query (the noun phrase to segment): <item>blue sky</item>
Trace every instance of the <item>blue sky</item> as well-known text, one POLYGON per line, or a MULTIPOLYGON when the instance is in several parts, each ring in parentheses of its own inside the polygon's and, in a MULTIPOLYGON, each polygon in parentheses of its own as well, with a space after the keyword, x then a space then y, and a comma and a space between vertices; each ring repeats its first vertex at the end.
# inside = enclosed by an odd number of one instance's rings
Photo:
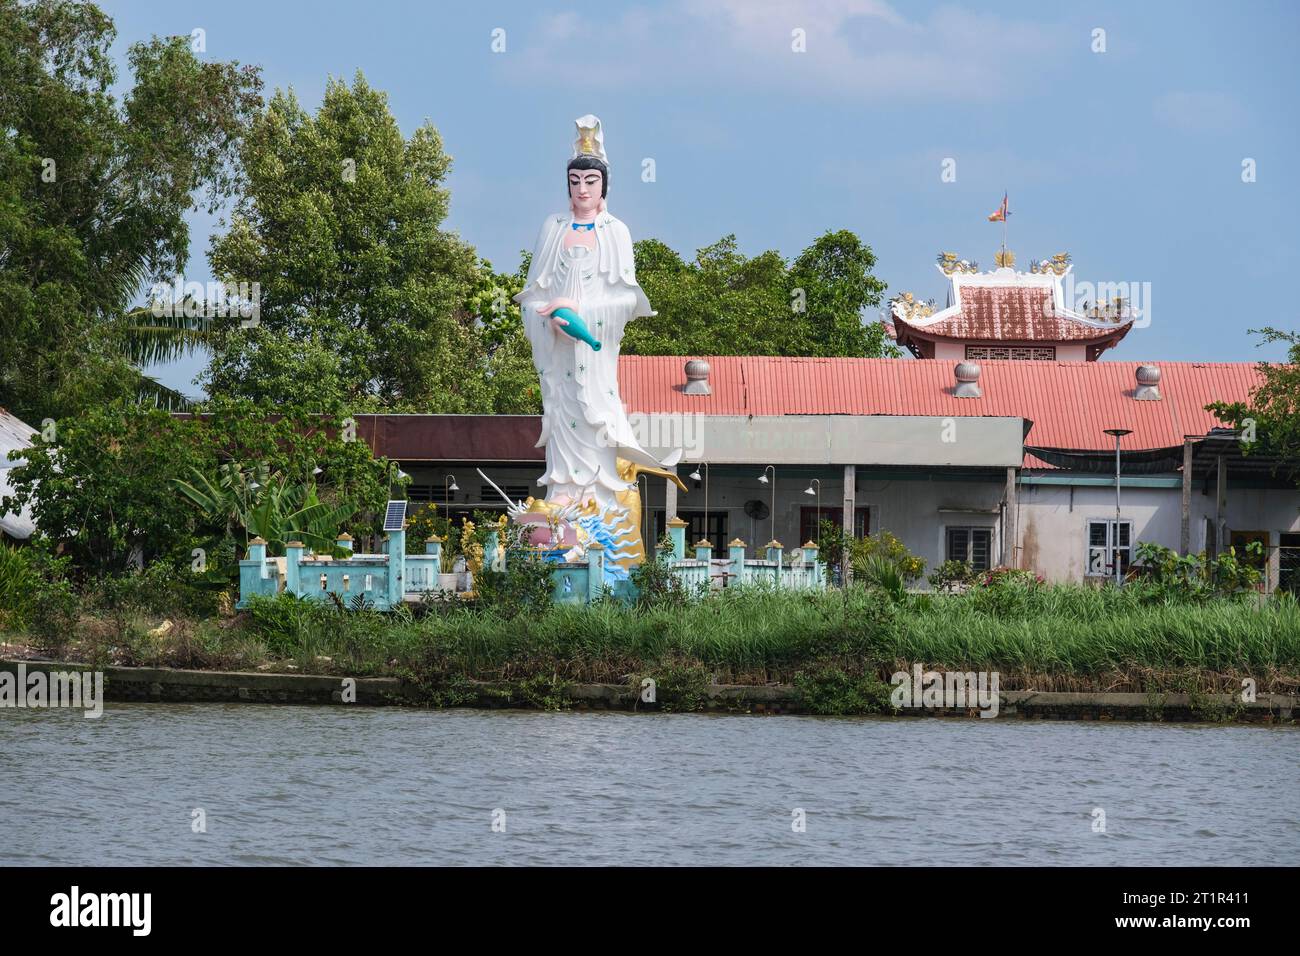
MULTIPOLYGON (((1246 329, 1266 324, 1296 329, 1291 277, 1299 258, 1300 187, 1293 169, 1300 155, 1294 100, 1300 88, 1300 7, 1293 3, 882 3, 875 0, 549 3, 251 2, 244 0, 103 0, 118 29, 118 57, 134 39, 205 30, 206 57, 261 65, 268 88, 292 86, 309 109, 318 106, 326 79, 361 72, 382 91, 405 132, 432 120, 454 159, 450 224, 498 267, 514 267, 544 215, 564 206, 563 177, 576 117, 591 111, 602 118, 612 165, 610 207, 638 238, 657 237, 686 255, 733 232, 747 255, 773 248, 792 258, 825 229, 853 229, 873 247, 890 295, 905 290, 943 301, 946 284, 932 263, 946 249, 991 267, 1002 229, 985 218, 1010 194, 1009 244, 1020 263, 1068 250, 1080 281, 1150 283, 1150 326, 1135 330, 1107 357, 1130 360, 1239 361, 1283 358, 1281 347, 1258 348, 1246 329), (655 161, 656 182, 641 182, 645 158, 655 161), (806 53, 791 51, 795 29, 805 31, 806 53), (1245 159, 1255 160, 1256 182, 1241 181, 1245 159), (505 30, 505 52, 492 52, 493 30, 505 30), (944 159, 955 159, 956 181, 942 181, 944 159), (1093 52, 1096 29, 1104 30, 1105 52, 1093 52)), ((205 253, 213 221, 195 214, 189 279, 210 279, 205 253)), ((164 369, 162 378, 189 391, 199 361, 164 369)))

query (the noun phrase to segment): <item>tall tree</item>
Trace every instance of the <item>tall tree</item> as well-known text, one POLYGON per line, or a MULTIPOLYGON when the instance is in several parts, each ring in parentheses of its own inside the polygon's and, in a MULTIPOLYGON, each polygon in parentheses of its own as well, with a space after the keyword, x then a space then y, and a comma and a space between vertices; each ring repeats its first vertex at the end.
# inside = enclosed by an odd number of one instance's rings
POLYGON ((521 253, 521 265, 516 273, 496 273, 488 261, 483 261, 477 285, 467 304, 468 311, 474 317, 486 358, 485 372, 492 395, 492 410, 499 414, 538 414, 541 410, 540 388, 537 374, 533 366, 531 346, 524 334, 520 307, 512 299, 525 287, 531 252, 521 253))
POLYGON ((209 393, 249 398, 268 405, 293 400, 321 410, 378 408, 427 412, 491 412, 493 394, 484 373, 486 357, 475 319, 465 305, 479 281, 477 256, 469 245, 443 227, 450 199, 444 183, 451 163, 436 129, 426 122, 408 138, 403 136, 382 92, 372 89, 359 72, 352 83, 329 81, 319 110, 311 116, 291 92, 278 92, 252 124, 240 153, 247 178, 227 231, 213 240, 209 256, 215 275, 227 282, 258 284, 261 300, 256 324, 236 316, 214 322, 214 355, 205 377, 209 393))
POLYGON ((188 258, 188 231, 184 217, 203 190, 206 208, 215 210, 234 183, 239 133, 260 102, 260 81, 256 68, 198 60, 187 37, 157 38, 130 46, 128 57, 134 83, 120 101, 109 92, 118 78, 108 50, 116 34, 111 20, 93 4, 63 0, 0 0, 0 403, 25 418, 61 417, 115 397, 171 399, 176 396, 143 376, 132 361, 176 354, 192 344, 193 323, 155 323, 126 315, 145 283, 180 274, 188 258))
POLYGON ((623 352, 631 354, 877 356, 898 354, 887 342, 880 322, 863 320, 863 309, 879 305, 885 286, 872 272, 875 255, 854 233, 843 230, 824 233, 790 264, 773 250, 749 259, 739 252, 734 234, 702 249, 690 263, 659 240, 643 240, 635 246, 637 277, 658 314, 632 323, 624 337, 623 352))

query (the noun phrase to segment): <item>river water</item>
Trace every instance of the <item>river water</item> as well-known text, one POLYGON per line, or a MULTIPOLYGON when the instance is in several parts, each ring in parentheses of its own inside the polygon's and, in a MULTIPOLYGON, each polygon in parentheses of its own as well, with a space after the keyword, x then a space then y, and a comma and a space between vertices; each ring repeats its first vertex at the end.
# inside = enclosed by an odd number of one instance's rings
POLYGON ((98 721, 70 711, 0 710, 0 864, 793 864, 1244 864, 1300 864, 1300 731, 1291 728, 1067 722, 452 711, 244 705, 109 704, 98 721))

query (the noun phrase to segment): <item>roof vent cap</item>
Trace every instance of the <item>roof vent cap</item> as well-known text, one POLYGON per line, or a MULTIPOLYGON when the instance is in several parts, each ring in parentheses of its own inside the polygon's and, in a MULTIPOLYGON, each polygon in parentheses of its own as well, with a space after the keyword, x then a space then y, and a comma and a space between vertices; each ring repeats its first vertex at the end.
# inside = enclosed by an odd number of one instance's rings
POLYGON ((957 364, 954 371, 957 383, 954 392, 955 397, 962 398, 981 398, 982 394, 978 383, 981 371, 980 364, 973 362, 962 362, 957 364))
POLYGON ((1137 367, 1135 374, 1137 385, 1134 395, 1135 400, 1159 401, 1162 397, 1159 388, 1159 383, 1161 379, 1161 369, 1157 366, 1144 364, 1137 367))
POLYGON ((711 368, 709 363, 702 359, 692 359, 685 363, 684 371, 687 380, 683 390, 685 394, 696 395, 712 395, 709 379, 711 368))

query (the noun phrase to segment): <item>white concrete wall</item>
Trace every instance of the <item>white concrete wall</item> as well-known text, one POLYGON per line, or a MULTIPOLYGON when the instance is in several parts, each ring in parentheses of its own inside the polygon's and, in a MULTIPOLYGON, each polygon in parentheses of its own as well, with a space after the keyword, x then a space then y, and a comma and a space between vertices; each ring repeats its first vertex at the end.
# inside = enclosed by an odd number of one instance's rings
MULTIPOLYGON (((1051 581, 1083 581, 1087 555, 1087 522, 1089 518, 1114 519, 1115 495, 1113 487, 1071 487, 1022 484, 1019 489, 1019 564, 1033 569, 1051 581)), ((1278 533, 1300 531, 1300 491, 1229 488, 1227 522, 1230 530, 1271 532, 1271 544, 1276 546, 1278 533)), ((1174 549, 1180 548, 1181 524, 1181 488, 1125 488, 1121 486, 1122 519, 1134 522, 1134 543, 1152 541, 1174 549)), ((1198 552, 1205 548, 1205 518, 1214 519, 1214 487, 1207 496, 1194 486, 1190 504, 1191 524, 1191 551, 1198 552)))

